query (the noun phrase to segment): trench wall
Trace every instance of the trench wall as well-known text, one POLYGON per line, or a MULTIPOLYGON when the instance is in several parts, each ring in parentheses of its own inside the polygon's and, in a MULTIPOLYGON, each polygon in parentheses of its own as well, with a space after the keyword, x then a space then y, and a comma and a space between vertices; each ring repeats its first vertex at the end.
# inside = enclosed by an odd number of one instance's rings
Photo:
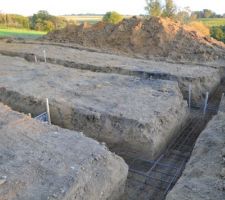
MULTIPOLYGON (((73 106, 66 102, 63 103, 50 98, 50 103, 51 119, 54 124, 64 128, 84 132, 86 135, 99 141, 107 143, 110 149, 118 153, 127 153, 135 157, 142 157, 148 159, 154 159, 166 148, 169 141, 173 139, 184 124, 188 115, 185 106, 180 108, 175 117, 175 119, 167 121, 166 124, 161 124, 164 128, 157 129, 157 124, 146 124, 136 120, 128 119, 125 117, 119 117, 93 111, 73 106)), ((34 116, 36 116, 45 111, 45 101, 46 100, 30 96, 23 95, 17 92, 8 90, 4 88, 0 88, 0 101, 8 105, 19 112, 30 113, 34 116)))
MULTIPOLYGON (((47 63, 62 65, 62 66, 72 68, 84 70, 88 70, 94 72, 110 73, 114 73, 124 75, 135 76, 140 77, 146 79, 155 79, 168 80, 177 81, 181 91, 184 97, 184 99, 188 100, 188 90, 190 83, 192 86, 192 102, 196 104, 196 103, 200 103, 204 101, 204 96, 207 91, 212 93, 219 84, 222 77, 221 74, 224 74, 224 70, 216 69, 213 73, 209 75, 196 77, 186 76, 179 76, 168 73, 156 72, 151 72, 143 70, 131 70, 126 68, 113 66, 114 67, 107 66, 103 67, 95 65, 76 62, 53 58, 47 57, 47 63)), ((0 53, 7 56, 21 57, 25 59, 30 62, 34 62, 34 58, 35 54, 29 53, 24 53, 1 50, 0 53)), ((38 61, 44 62, 44 58, 40 56, 36 55, 38 61)))
POLYGON ((210 199, 219 200, 223 200, 225 196, 224 184, 225 178, 225 167, 223 159, 225 156, 225 147, 224 143, 225 139, 225 116, 224 112, 219 112, 208 124, 198 138, 191 156, 180 179, 178 181, 174 187, 167 196, 166 200, 194 200, 196 199, 201 200, 210 199))

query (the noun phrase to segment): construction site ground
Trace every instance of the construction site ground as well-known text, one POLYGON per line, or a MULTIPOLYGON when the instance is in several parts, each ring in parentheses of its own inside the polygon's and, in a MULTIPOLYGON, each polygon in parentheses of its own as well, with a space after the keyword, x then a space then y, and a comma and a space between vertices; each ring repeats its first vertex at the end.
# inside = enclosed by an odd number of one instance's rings
POLYGON ((206 38, 179 24, 155 19, 143 22, 133 18, 114 27, 103 26, 94 34, 90 35, 92 28, 81 26, 75 29, 59 31, 48 35, 44 41, 0 40, 0 101, 11 107, 14 111, 1 104, 0 136, 2 137, 0 149, 0 199, 6 200, 27 200, 42 194, 44 200, 50 196, 54 199, 123 200, 152 200, 209 199, 223 200, 224 194, 224 131, 223 124, 224 116, 221 95, 225 92, 224 75, 224 46, 219 42, 206 38), (48 97, 53 126, 44 124, 28 117, 28 112, 34 117, 46 111, 45 101, 48 97), (90 158, 85 165, 89 167, 85 173, 69 174, 73 167, 72 160, 79 169, 80 157, 90 158), (71 167, 65 171, 60 171, 51 167, 61 158, 58 152, 59 147, 65 154, 64 160, 71 167), (138 55, 138 50, 143 44, 139 42, 138 32, 144 37, 153 25, 155 32, 150 38, 145 38, 148 42, 144 49, 138 55), (45 146, 41 145, 27 157, 25 156, 36 143, 50 145, 43 158, 39 156, 45 146), (16 184, 17 180, 21 181, 16 171, 17 162, 21 170, 31 172, 21 177, 25 180, 20 188, 16 184), (129 32, 130 37, 121 38, 128 44, 123 47, 114 42, 124 31, 129 32), (110 38, 111 44, 105 37, 93 44, 95 37, 112 29, 110 38), (41 176, 35 171, 36 163, 40 164, 46 169, 41 176), (11 128, 11 123, 25 117, 26 122, 17 124, 15 128, 11 128), (154 38, 160 39, 160 45, 155 47, 155 51, 151 53, 148 44, 153 49, 155 44, 154 38), (63 42, 76 42, 73 46, 57 42, 63 42), (78 176, 78 180, 86 180, 86 186, 81 182, 76 182, 78 176), (46 162, 53 153, 53 161, 46 162), (48 190, 46 184, 52 186, 53 190, 48 190), (129 165, 129 173, 127 178, 127 166, 125 162, 129 165), (166 37, 171 30, 173 37, 166 37), (185 45, 184 52, 179 48, 185 45), (118 157, 109 151, 117 152, 118 157), (28 137, 33 140, 29 145, 28 137), (85 36, 79 35, 82 30, 85 36), (66 32, 68 37, 61 35, 66 32), (68 176, 72 179, 61 178, 68 176), (64 189, 60 188, 69 185, 64 189), (11 145, 14 141, 15 146, 11 145), (191 40, 190 44, 186 43, 191 40))

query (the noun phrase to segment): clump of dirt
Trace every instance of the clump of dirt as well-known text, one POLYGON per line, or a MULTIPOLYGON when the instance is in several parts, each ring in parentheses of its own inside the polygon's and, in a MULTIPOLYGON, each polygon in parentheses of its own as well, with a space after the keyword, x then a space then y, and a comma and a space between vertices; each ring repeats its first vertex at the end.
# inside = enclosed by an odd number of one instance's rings
POLYGON ((84 24, 77 26, 70 26, 63 29, 50 33, 45 37, 46 39, 58 42, 73 42, 85 46, 98 48, 110 51, 116 53, 124 53, 131 56, 139 56, 147 58, 151 58, 156 56, 161 57, 166 57, 178 60, 195 60, 208 61, 215 60, 219 58, 225 58, 225 44, 203 35, 187 25, 183 25, 180 23, 167 18, 163 18, 153 17, 149 19, 144 19, 133 17, 125 20, 115 25, 107 24, 100 22, 94 25, 84 24))

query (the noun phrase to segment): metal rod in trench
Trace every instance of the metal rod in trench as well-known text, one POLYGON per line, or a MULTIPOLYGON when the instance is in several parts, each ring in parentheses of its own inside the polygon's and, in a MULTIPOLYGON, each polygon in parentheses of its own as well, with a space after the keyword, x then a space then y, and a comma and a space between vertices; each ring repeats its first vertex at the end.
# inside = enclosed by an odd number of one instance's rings
POLYGON ((34 55, 35 63, 39 62, 37 61, 37 57, 38 56, 34 55))
POLYGON ((219 105, 218 112, 221 108, 221 103, 223 106, 223 102, 222 104, 224 97, 224 93, 222 93, 219 105))
POLYGON ((47 63, 46 54, 46 50, 43 50, 44 58, 44 62, 47 63))
POLYGON ((189 87, 189 91, 188 96, 189 94, 188 100, 189 110, 191 110, 191 99, 192 87, 190 83, 189 87))
POLYGON ((220 102, 222 102, 222 101, 224 97, 224 93, 222 93, 220 102))
POLYGON ((48 98, 46 98, 46 107, 48 119, 48 124, 51 125, 51 118, 50 114, 49 103, 48 98))
POLYGON ((206 92, 206 94, 204 106, 203 114, 205 115, 206 113, 208 102, 209 92, 206 92))

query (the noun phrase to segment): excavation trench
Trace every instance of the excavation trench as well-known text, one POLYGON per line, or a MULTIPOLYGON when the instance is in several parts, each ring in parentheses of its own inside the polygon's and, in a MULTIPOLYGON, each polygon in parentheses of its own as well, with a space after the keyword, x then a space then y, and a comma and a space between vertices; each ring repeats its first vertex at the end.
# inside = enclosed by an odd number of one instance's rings
MULTIPOLYGON (((149 131, 148 127, 151 126, 140 121, 122 116, 111 115, 106 112, 96 112, 93 107, 83 106, 74 106, 73 102, 69 102, 65 100, 59 100, 56 96, 50 99, 51 116, 54 124, 73 130, 83 131, 87 135, 100 141, 104 141, 113 149, 117 149, 116 152, 125 158, 130 167, 130 172, 124 199, 164 199, 167 193, 173 186, 181 174, 190 155, 196 139, 205 126, 208 121, 215 112, 211 112, 204 116, 198 110, 188 116, 187 113, 187 105, 180 96, 175 83, 177 80, 168 82, 157 80, 162 78, 158 74, 154 75, 156 80, 147 80, 138 82, 134 82, 125 76, 116 75, 112 74, 111 84, 117 86, 117 90, 125 84, 122 80, 121 85, 116 85, 120 79, 130 83, 129 87, 123 89, 123 94, 128 88, 132 88, 138 84, 137 90, 131 92, 141 92, 136 94, 145 99, 143 92, 138 89, 151 85, 151 90, 158 90, 153 93, 154 98, 161 95, 165 102, 169 101, 174 102, 169 105, 172 108, 165 115, 173 114, 166 119, 162 117, 161 126, 169 131, 167 132, 158 132, 159 136, 155 135, 156 141, 145 144, 146 138, 136 133, 143 133, 143 131, 149 131), (110 133, 117 132, 119 137, 106 133, 110 133), (156 83, 160 85, 159 89, 154 88, 156 83), (176 98, 170 99, 174 93, 176 98), (172 118, 174 121, 167 121, 172 118), (121 77, 117 81, 116 77, 121 77)), ((31 91, 27 91, 20 82, 24 80, 18 76, 12 77, 8 76, 10 69, 4 72, 1 78, 5 76, 2 80, 0 91, 0 101, 10 106, 15 110, 26 113, 31 113, 34 117, 45 111, 45 101, 43 95, 48 93, 40 94, 41 89, 35 86, 31 91), (18 88, 14 90, 16 81, 11 82, 14 78, 18 79, 18 88), (4 86, 5 82, 9 82, 4 86)), ((211 96, 210 101, 211 107, 217 109, 219 97, 221 93, 220 85, 211 96)), ((5 54, 12 56, 24 58, 29 61, 34 58, 33 54, 28 55, 23 53, 21 54, 5 52, 5 54)), ((54 85, 51 78, 47 83, 43 78, 43 84, 50 84, 54 93, 59 94, 56 89, 58 85, 54 85)), ((24 72, 24 76, 32 79, 32 72, 36 70, 37 66, 33 68, 29 69, 28 75, 24 72)), ((52 59, 47 59, 50 63, 63 62, 59 64, 65 66, 65 61, 52 59)), ((95 75, 100 73, 93 73, 92 76, 101 76, 108 81, 108 75, 95 75)), ((139 76, 143 78, 143 74, 127 74, 123 71, 124 75, 130 75, 139 76)), ((80 72, 72 70, 67 72, 70 74, 74 72, 74 74, 78 73, 78 78, 80 72)), ((40 64, 37 70, 44 74, 45 67, 39 70, 40 64)), ((147 103, 146 105, 150 105, 159 99, 151 99, 151 104, 147 103)), ((68 90, 68 92, 60 95, 66 95, 75 91, 68 90)), ((51 71, 46 71, 46 75, 50 76, 51 71)), ((35 85, 42 85, 41 83, 35 81, 35 85)), ((214 84, 210 91, 214 90, 216 84, 214 84)), ((80 96, 79 92, 74 96, 80 96)), ((106 74, 111 71, 105 70, 106 74)), ((110 72, 112 73, 121 74, 118 72, 110 72)), ((167 104, 162 110, 169 106, 167 104)), ((149 100, 149 95, 145 98, 149 100)), ((53 73, 52 77, 56 78, 53 73)), ((72 68, 70 65, 66 67, 72 68)), ((91 97, 86 94, 84 96, 91 97)), ((129 101, 125 98, 125 102, 129 101)), ((140 99, 136 101, 140 103, 140 99)), ((146 113, 149 111, 144 109, 146 113)), ((51 69, 51 66, 46 67, 51 69)), ((56 69, 61 71, 61 68, 56 69)), ((40 74, 41 78, 44 75, 40 74)), ((167 75, 161 76, 166 77, 167 75)))
POLYGON ((206 125, 217 112, 221 102, 221 98, 225 90, 224 80, 222 80, 220 85, 216 89, 213 93, 209 100, 207 113, 204 116, 202 108, 197 110, 196 108, 192 109, 189 117, 186 124, 180 129, 180 134, 172 140, 165 151, 155 160, 147 160, 140 158, 135 158, 127 154, 122 155, 125 159, 130 167, 129 174, 124 197, 123 196, 122 200, 133 200, 137 199, 150 200, 161 200, 165 199, 169 191, 173 188, 177 181, 181 176, 186 164, 190 157, 196 141, 201 132, 205 129, 206 125))
MULTIPOLYGON (((209 101, 209 108, 215 108, 208 111, 204 117, 202 109, 197 110, 196 108, 192 110, 188 118, 185 123, 176 128, 178 133, 173 135, 173 138, 167 141, 167 149, 154 160, 149 160, 140 155, 134 156, 133 152, 127 151, 120 154, 125 160, 129 166, 130 170, 124 195, 121 200, 149 199, 160 200, 165 199, 166 195, 173 187, 180 176, 190 156, 196 140, 207 123, 216 112, 220 101, 221 95, 225 90, 222 83, 215 91, 209 101)), ((21 112, 30 113, 35 116, 45 111, 45 101, 32 97, 24 96, 17 92, 7 90, 4 88, 0 88, 0 101, 10 105, 12 108, 21 112)), ((74 127, 69 127, 70 121, 79 125, 79 121, 85 120, 87 124, 99 119, 96 119, 94 115, 89 115, 85 112, 76 116, 73 108, 65 105, 62 106, 61 102, 51 101, 51 110, 53 122, 59 126, 74 129, 74 127)), ((119 119, 111 119, 115 124, 119 119)), ((75 127, 79 130, 82 127, 75 127)), ((92 137, 95 138, 94 134, 92 137)), ((96 136, 98 140, 100 139, 96 136)))
POLYGON ((20 58, 13 58, 6 56, 1 56, 2 61, 1 66, 2 73, 0 79, 1 90, 0 95, 0 100, 4 103, 10 105, 13 109, 22 112, 31 113, 34 117, 45 111, 45 99, 49 97, 52 122, 62 127, 83 132, 88 136, 104 142, 116 152, 119 152, 128 150, 137 155, 144 155, 149 159, 153 159, 163 150, 179 128, 184 123, 187 116, 187 102, 183 98, 176 81, 154 80, 141 79, 131 76, 124 76, 116 74, 100 73, 96 73, 84 70, 72 69, 50 64, 39 64, 29 63, 20 58))
MULTIPOLYGON (((184 97, 184 99, 188 100, 188 90, 190 83, 192 86, 192 100, 196 103, 203 100, 206 92, 209 91, 213 92, 218 85, 221 78, 221 73, 225 73, 219 69, 213 69, 215 70, 212 74, 204 76, 195 77, 187 76, 181 76, 170 73, 164 72, 152 71, 148 71, 143 69, 137 70, 123 67, 111 66, 103 66, 105 67, 79 62, 69 61, 50 57, 46 58, 47 63, 55 64, 70 68, 92 71, 93 72, 110 73, 115 74, 126 75, 139 77, 144 79, 163 80, 169 80, 177 82, 182 93, 184 97)), ((36 55, 32 53, 19 52, 3 50, 0 50, 0 54, 13 57, 20 57, 30 62, 35 62, 35 55, 37 60, 43 63, 45 60, 42 56, 36 55)), ((208 68, 211 66, 207 66, 208 68)))
MULTIPOLYGON (((98 53, 109 54, 111 55, 113 53, 108 52, 110 51, 105 51, 101 49, 99 49, 88 47, 82 46, 78 44, 73 43, 75 44, 66 43, 68 44, 62 43, 50 43, 47 39, 47 42, 35 41, 36 42, 31 41, 27 41, 23 40, 24 41, 17 40, 13 40, 9 39, 11 40, 6 40, 6 43, 11 43, 21 45, 19 44, 34 45, 39 45, 45 47, 46 45, 51 46, 73 49, 81 51, 85 51, 93 53, 94 52, 98 53)), ((186 61, 178 60, 173 60, 165 57, 161 57, 155 56, 148 59, 152 59, 156 61, 161 61, 173 64, 176 64, 197 65, 206 67, 217 68, 219 65, 215 63, 214 62, 208 63, 207 64, 200 62, 196 61, 193 63, 192 61, 184 60, 186 61), (216 66, 214 65, 218 65, 218 66, 216 66)), ((133 58, 142 60, 143 58, 144 57, 135 56, 134 54, 133 58)), ((116 55, 121 55, 121 53, 117 54, 114 53, 116 52, 112 52, 116 55)), ((123 56, 127 56, 126 54, 123 56)))
MULTIPOLYGON (((57 125, 63 128, 84 132, 84 134, 101 142, 105 142, 110 149, 117 153, 130 152, 133 156, 149 158, 155 158, 164 150, 167 145, 168 141, 171 141, 173 137, 177 134, 177 130, 185 123, 186 117, 185 112, 179 114, 180 118, 177 124, 172 124, 171 128, 165 136, 160 139, 160 135, 154 139, 160 140, 160 142, 148 141, 142 135, 143 130, 146 131, 148 126, 137 120, 127 119, 123 116, 119 117, 104 113, 97 113, 94 111, 84 108, 69 105, 69 103, 63 103, 54 99, 50 99, 51 120, 53 124, 57 125)), ((18 92, 8 90, 5 88, 0 88, 0 102, 10 106, 14 110, 27 114, 31 114, 33 118, 46 111, 46 104, 45 99, 40 99, 33 96, 22 95, 18 92)))

